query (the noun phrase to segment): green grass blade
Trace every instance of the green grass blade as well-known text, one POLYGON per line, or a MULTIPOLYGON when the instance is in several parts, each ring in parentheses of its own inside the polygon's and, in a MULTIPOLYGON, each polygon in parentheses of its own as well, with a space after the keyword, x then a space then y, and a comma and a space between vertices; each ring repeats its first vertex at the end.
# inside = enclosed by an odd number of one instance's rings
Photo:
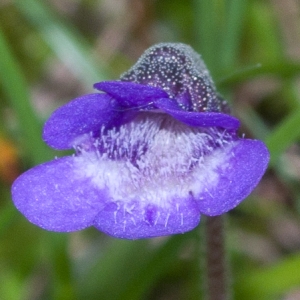
POLYGON ((233 73, 228 76, 222 78, 222 77, 216 80, 217 86, 224 88, 238 84, 257 77, 259 76, 266 75, 278 76, 277 77, 288 79, 286 78, 292 78, 300 74, 300 63, 288 60, 281 59, 283 60, 278 60, 271 63, 256 64, 256 65, 245 67, 233 72, 233 73))
POLYGON ((38 30, 43 37, 45 41, 60 60, 68 66, 70 70, 76 74, 81 81, 89 88, 91 88, 93 83, 107 79, 107 72, 104 67, 96 64, 94 59, 92 59, 92 49, 84 38, 77 31, 55 15, 51 9, 44 2, 35 0, 25 0, 21 1, 15 1, 15 4, 21 12, 38 30))
POLYGON ((262 269, 257 271, 249 272, 242 278, 236 280, 236 285, 238 293, 239 299, 243 299, 247 300, 254 299, 279 299, 278 297, 288 292, 292 289, 300 285, 300 254, 296 255, 290 256, 275 264, 267 268, 262 269))
POLYGON ((195 234, 195 230, 181 235, 177 235, 170 237, 168 241, 158 249, 151 255, 148 256, 144 263, 136 273, 134 278, 129 283, 126 288, 121 295, 119 295, 118 299, 123 300, 135 300, 142 299, 149 290, 162 275, 170 269, 171 265, 174 261, 178 260, 178 253, 184 243, 191 239, 195 234))
POLYGON ((224 34, 221 37, 222 44, 221 45, 221 50, 222 55, 220 55, 221 62, 220 64, 221 70, 226 70, 235 65, 241 40, 241 35, 243 28, 243 24, 245 20, 245 14, 248 3, 248 0, 231 0, 228 5, 228 11, 226 15, 224 34))
POLYGON ((268 137, 266 141, 267 146, 271 154, 271 164, 278 160, 279 156, 295 141, 300 138, 300 109, 299 109, 289 115, 268 137))
POLYGON ((195 35, 196 41, 195 48, 199 51, 203 58, 209 70, 213 77, 216 72, 217 74, 217 69, 219 62, 219 54, 217 45, 219 33, 218 28, 219 15, 217 13, 217 0, 194 0, 193 3, 195 18, 195 35))
POLYGON ((0 51, 1 55, 0 60, 0 80, 10 103, 16 114, 19 121, 20 128, 22 129, 23 134, 23 138, 27 152, 30 153, 31 162, 37 164, 53 157, 52 153, 48 147, 44 143, 41 138, 41 125, 30 104, 30 95, 21 71, 4 36, 0 29, 0 51))
POLYGON ((250 59, 258 60, 260 61, 275 62, 280 58, 284 57, 284 47, 282 36, 280 35, 279 24, 277 24, 273 9, 275 5, 272 8, 267 1, 252 1, 247 10, 247 21, 248 25, 244 38, 248 40, 248 44, 245 44, 244 51, 248 53, 250 59))
POLYGON ((11 201, 4 206, 1 207, 0 214, 0 237, 2 237, 2 235, 9 227, 12 223, 14 219, 17 215, 17 211, 15 207, 13 205, 11 201))
POLYGON ((78 277, 79 281, 78 286, 79 299, 94 299, 95 295, 97 295, 98 299, 117 299, 118 296, 127 285, 134 275, 136 268, 140 268, 147 257, 149 253, 148 240, 138 240, 134 241, 126 240, 111 239, 108 246, 98 257, 94 257, 92 266, 78 277), (117 284, 111 284, 117 281, 117 284))
POLYGON ((68 251, 69 241, 70 235, 64 233, 50 232, 42 231, 41 247, 42 259, 49 264, 49 269, 51 273, 53 282, 51 285, 51 289, 52 299, 63 300, 71 300, 75 299, 75 290, 72 273, 71 263, 71 259, 68 251))
POLYGON ((270 130, 262 119, 251 106, 248 106, 238 111, 238 117, 251 133, 253 137, 261 140, 265 140, 270 133, 270 130))

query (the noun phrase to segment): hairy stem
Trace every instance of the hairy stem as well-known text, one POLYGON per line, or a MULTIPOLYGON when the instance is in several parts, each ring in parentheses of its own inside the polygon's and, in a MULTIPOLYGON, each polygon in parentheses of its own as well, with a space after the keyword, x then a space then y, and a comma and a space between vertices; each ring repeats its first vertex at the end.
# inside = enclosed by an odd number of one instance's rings
POLYGON ((230 298, 228 287, 229 279, 229 273, 227 269, 228 265, 227 262, 225 242, 224 221, 225 223, 224 216, 218 216, 214 217, 207 217, 205 226, 206 248, 206 258, 204 282, 205 286, 205 294, 207 300, 229 300, 230 298))

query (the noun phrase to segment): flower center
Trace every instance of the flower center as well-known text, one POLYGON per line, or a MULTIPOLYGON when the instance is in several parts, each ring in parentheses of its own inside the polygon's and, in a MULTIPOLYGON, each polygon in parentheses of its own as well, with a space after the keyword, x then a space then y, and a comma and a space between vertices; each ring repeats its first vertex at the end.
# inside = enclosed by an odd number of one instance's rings
POLYGON ((77 148, 77 161, 79 165, 80 176, 90 177, 99 188, 109 188, 113 199, 131 200, 140 199, 153 203, 160 203, 171 196, 182 197, 192 193, 198 194, 202 182, 212 181, 217 177, 216 170, 224 161, 224 150, 233 140, 233 135, 223 129, 213 128, 192 128, 163 113, 141 112, 134 120, 117 128, 106 131, 102 128, 99 138, 93 140, 92 146, 88 147, 82 145, 77 148))

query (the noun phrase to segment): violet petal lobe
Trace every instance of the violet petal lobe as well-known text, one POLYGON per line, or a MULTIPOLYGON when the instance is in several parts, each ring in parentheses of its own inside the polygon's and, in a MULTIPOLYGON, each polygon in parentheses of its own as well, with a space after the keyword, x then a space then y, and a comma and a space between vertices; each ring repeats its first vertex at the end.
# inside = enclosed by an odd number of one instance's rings
POLYGON ((92 132, 98 131, 102 125, 110 126, 111 125, 115 125, 124 117, 119 110, 117 105, 109 95, 97 93, 99 94, 88 94, 77 98, 56 110, 44 125, 43 138, 46 143, 52 147, 58 149, 68 149, 72 148, 78 139, 82 138, 84 134, 88 135, 92 132))
POLYGON ((95 220, 95 227, 109 235, 120 238, 133 239, 154 237, 182 233, 192 230, 199 224, 200 218, 200 214, 196 202, 190 197, 186 199, 175 198, 169 202, 165 207, 153 204, 143 205, 139 199, 128 203, 120 202, 111 202, 99 213, 95 220))
POLYGON ((225 158, 222 163, 217 169, 218 177, 217 184, 203 190, 197 198, 200 212, 206 215, 213 216, 222 214, 232 209, 248 196, 258 183, 263 175, 267 167, 269 159, 269 153, 264 143, 258 140, 240 139, 227 151, 225 158))
POLYGON ((190 126, 203 127, 220 127, 228 129, 236 129, 241 125, 238 119, 230 115, 222 113, 214 112, 193 112, 182 110, 172 100, 163 98, 165 99, 159 99, 154 102, 155 106, 173 117, 178 120, 190 126))
POLYGON ((159 88, 148 85, 140 84, 131 82, 121 81, 105 81, 94 84, 94 88, 105 92, 114 98, 122 105, 126 107, 132 107, 130 108, 139 107, 146 107, 152 104, 154 99, 164 98, 168 98, 168 94, 163 90, 159 88))
POLYGON ((90 181, 84 179, 74 166, 74 157, 64 157, 38 166, 31 169, 20 176, 14 183, 12 189, 12 195, 15 206, 26 216, 29 221, 47 230, 62 232, 68 232, 83 229, 92 225, 95 217, 103 205, 102 200, 106 198, 105 191, 96 189, 91 186, 90 181))

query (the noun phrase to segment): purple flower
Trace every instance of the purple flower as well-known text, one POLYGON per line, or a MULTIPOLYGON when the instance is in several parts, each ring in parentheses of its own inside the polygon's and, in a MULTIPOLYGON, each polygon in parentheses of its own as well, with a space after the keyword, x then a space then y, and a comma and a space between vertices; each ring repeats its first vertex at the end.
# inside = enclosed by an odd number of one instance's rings
POLYGON ((152 237, 187 232, 199 224, 201 214, 212 216, 223 214, 236 206, 255 188, 265 171, 269 160, 269 152, 261 141, 239 138, 237 132, 239 121, 230 115, 226 102, 217 94, 211 78, 201 58, 188 46, 181 44, 158 44, 145 52, 134 67, 121 76, 121 80, 96 83, 93 87, 102 92, 82 96, 56 110, 45 124, 43 137, 46 143, 57 149, 75 149, 75 155, 57 159, 32 168, 17 179, 12 188, 13 201, 18 209, 33 223, 47 230, 66 232, 78 230, 92 226, 114 237, 131 239, 152 237))

